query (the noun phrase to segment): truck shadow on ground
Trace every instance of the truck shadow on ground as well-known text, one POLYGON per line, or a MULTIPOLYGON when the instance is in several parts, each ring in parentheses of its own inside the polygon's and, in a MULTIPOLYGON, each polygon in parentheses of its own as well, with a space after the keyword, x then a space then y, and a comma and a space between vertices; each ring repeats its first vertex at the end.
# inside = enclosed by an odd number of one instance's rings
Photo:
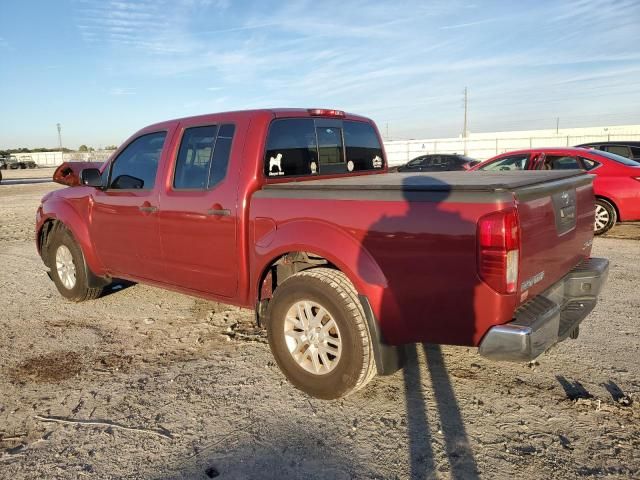
POLYGON ((268 431, 261 432, 260 426, 256 423, 203 447, 198 453, 180 464, 170 467, 166 473, 152 478, 157 480, 200 479, 216 478, 244 480, 249 479, 287 479, 304 478, 308 480, 315 480, 365 478, 381 478, 379 474, 370 470, 366 465, 362 465, 335 436, 328 435, 328 431, 311 424, 293 414, 290 421, 284 424, 269 424, 268 431), (299 426, 296 433, 292 427, 299 426))
MULTIPOLYGON (((383 341, 391 336, 440 344, 473 345, 476 337, 476 310, 475 299, 478 283, 476 265, 476 223, 461 217, 459 208, 449 208, 457 201, 451 186, 438 176, 395 174, 402 178, 402 190, 397 193, 396 210, 383 215, 370 226, 363 239, 359 265, 360 273, 366 280, 367 260, 374 257, 387 281, 379 310, 383 317, 378 319, 383 341)), ((424 344, 422 348, 432 387, 423 392, 417 346, 409 345, 404 348, 405 364, 403 373, 409 443, 410 479, 434 478, 445 465, 437 465, 435 458, 441 458, 443 449, 449 464, 451 479, 479 479, 478 471, 459 406, 439 346, 424 344), (435 403, 440 425, 430 420, 426 397, 431 397, 435 403)))
POLYGON ((421 345, 424 352, 426 366, 431 380, 430 388, 423 389, 418 354, 418 347, 411 345, 406 348, 406 364, 403 372, 405 391, 409 444, 410 470, 412 480, 432 478, 436 478, 439 469, 434 460, 434 452, 435 436, 441 436, 444 441, 444 449, 449 465, 450 477, 454 479, 480 479, 477 466, 457 400, 444 361, 440 345, 421 345), (429 421, 428 400, 435 403, 439 425, 433 421, 429 421))

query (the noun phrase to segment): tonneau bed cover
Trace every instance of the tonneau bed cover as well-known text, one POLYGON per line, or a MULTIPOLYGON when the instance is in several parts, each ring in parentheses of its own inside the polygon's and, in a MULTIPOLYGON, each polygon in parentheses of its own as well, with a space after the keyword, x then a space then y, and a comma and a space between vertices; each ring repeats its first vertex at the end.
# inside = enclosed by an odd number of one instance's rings
POLYGON ((463 171, 424 173, 392 173, 373 175, 357 175, 339 178, 296 181, 269 184, 265 185, 264 189, 341 190, 393 190, 416 191, 449 191, 456 190, 479 191, 500 191, 511 190, 587 174, 581 170, 550 170, 548 171, 529 171, 469 172, 463 171))

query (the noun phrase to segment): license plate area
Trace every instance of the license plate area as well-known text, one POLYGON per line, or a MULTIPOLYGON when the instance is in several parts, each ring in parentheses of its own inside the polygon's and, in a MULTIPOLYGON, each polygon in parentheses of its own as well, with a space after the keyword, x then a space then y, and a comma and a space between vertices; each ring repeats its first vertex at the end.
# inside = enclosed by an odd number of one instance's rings
POLYGON ((556 229, 559 236, 564 234, 572 230, 576 227, 576 193, 575 189, 561 191, 553 194, 552 195, 552 201, 554 210, 556 229))

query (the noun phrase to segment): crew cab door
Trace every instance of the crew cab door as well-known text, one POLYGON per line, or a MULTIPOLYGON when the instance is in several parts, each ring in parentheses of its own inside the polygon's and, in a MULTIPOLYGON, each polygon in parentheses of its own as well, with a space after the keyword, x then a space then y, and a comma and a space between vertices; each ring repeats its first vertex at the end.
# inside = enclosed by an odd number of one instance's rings
POLYGON ((162 254, 158 226, 158 171, 162 156, 163 148, 170 132, 165 130, 141 135, 130 142, 110 164, 103 173, 104 190, 96 189, 91 196, 90 205, 90 226, 91 238, 98 256, 108 271, 115 276, 129 276, 145 279, 156 279, 162 275, 162 254))
POLYGON ((196 120, 182 122, 179 126, 178 145, 165 184, 161 190, 159 219, 160 235, 164 250, 164 262, 166 266, 165 282, 180 287, 231 298, 237 291, 238 277, 238 251, 236 235, 237 217, 237 196, 239 169, 228 169, 236 127, 231 121, 203 125, 196 120))

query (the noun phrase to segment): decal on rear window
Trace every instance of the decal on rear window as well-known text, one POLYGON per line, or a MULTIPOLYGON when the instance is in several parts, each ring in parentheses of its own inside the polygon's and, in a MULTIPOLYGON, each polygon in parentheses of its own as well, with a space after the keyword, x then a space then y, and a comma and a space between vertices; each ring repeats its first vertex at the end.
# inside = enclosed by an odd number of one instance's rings
POLYGON ((269 163, 269 167, 268 171, 270 176, 284 175, 281 164, 282 157, 282 153, 277 153, 276 157, 270 157, 269 163))

